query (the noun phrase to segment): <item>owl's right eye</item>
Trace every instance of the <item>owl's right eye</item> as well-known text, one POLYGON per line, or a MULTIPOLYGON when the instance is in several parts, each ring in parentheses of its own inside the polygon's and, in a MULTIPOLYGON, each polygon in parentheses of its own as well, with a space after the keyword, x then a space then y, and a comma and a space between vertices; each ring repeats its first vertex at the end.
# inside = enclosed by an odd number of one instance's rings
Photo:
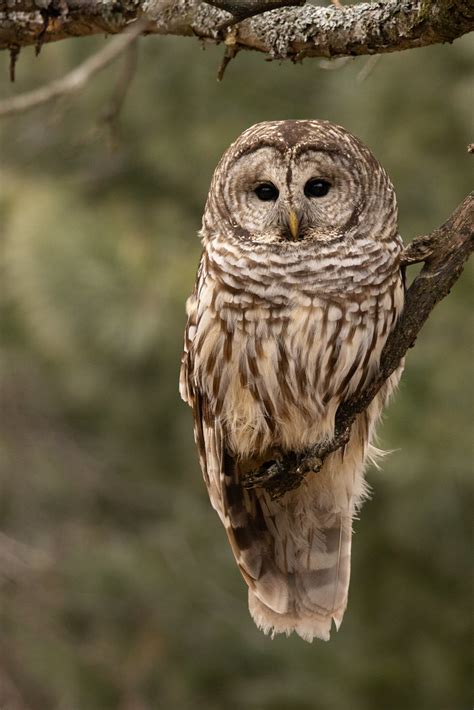
POLYGON ((264 201, 276 201, 279 195, 279 190, 271 183, 262 183, 256 187, 254 191, 259 200, 264 201))

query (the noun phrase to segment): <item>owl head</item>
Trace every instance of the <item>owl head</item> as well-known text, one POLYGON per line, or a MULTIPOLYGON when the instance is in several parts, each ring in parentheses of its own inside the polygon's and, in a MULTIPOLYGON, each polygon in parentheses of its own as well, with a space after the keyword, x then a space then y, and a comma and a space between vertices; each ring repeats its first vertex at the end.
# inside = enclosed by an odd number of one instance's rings
POLYGON ((306 244, 343 238, 348 240, 360 238, 385 239, 397 234, 397 210, 394 189, 385 171, 366 146, 344 129, 327 121, 307 120, 289 120, 259 123, 246 130, 225 152, 214 173, 203 220, 204 239, 213 239, 212 235, 285 249, 301 248, 306 244))

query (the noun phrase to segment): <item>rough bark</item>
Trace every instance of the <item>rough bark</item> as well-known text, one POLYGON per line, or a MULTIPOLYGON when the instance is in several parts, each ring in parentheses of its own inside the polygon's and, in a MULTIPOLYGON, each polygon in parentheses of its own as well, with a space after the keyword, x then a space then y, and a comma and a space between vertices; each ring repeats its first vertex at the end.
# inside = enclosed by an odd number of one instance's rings
POLYGON ((379 372, 372 382, 341 405, 336 414, 334 437, 329 441, 321 443, 303 454, 290 453, 269 468, 247 475, 244 485, 249 488, 264 487, 275 500, 300 485, 306 474, 319 471, 326 457, 343 446, 348 442, 352 425, 358 415, 366 409, 387 379, 395 370, 407 352, 413 345, 419 332, 437 303, 449 294, 450 290, 463 271, 464 265, 474 249, 474 191, 459 206, 445 224, 427 236, 418 237, 405 248, 402 258, 402 268, 423 261, 424 266, 407 291, 404 309, 382 352, 379 372))
MULTIPOLYGON (((383 53, 419 47, 442 42, 451 42, 474 28, 474 8, 470 0, 384 0, 341 7, 321 7, 310 5, 299 7, 285 7, 271 11, 259 10, 262 14, 244 20, 230 29, 226 26, 240 18, 232 12, 237 3, 233 0, 219 0, 219 8, 229 6, 229 12, 195 0, 0 0, 0 49, 9 49, 14 53, 24 46, 35 45, 39 48, 43 43, 73 37, 120 33, 132 22, 144 16, 148 21, 146 32, 162 35, 193 36, 214 42, 226 41, 232 33, 232 42, 238 49, 251 49, 263 52, 274 58, 298 60, 304 57, 333 57, 383 53)), ((265 5, 269 0, 259 0, 265 5)))

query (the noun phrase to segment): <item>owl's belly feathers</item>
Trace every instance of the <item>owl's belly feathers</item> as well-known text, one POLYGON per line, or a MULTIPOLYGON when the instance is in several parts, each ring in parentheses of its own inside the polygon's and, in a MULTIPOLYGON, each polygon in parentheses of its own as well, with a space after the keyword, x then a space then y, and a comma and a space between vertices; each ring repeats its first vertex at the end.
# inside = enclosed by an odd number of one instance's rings
MULTIPOLYGON (((388 293, 343 306, 312 298, 310 304, 294 304, 276 313, 269 307, 255 307, 234 311, 232 319, 223 307, 220 311, 207 310, 196 335, 196 372, 200 387, 213 403, 213 416, 219 418, 224 425, 229 449, 242 456, 277 447, 292 450, 301 450, 333 434, 335 412, 341 401, 369 378, 378 365, 382 348, 396 314, 388 293)), ((400 307, 403 296, 400 286, 400 307)))
MULTIPOLYGON (((372 455, 371 439, 377 418, 400 376, 402 363, 381 388, 369 406, 354 419, 346 446, 328 455, 318 473, 294 481, 299 485, 275 501, 266 486, 245 487, 244 478, 248 472, 269 471, 272 463, 281 459, 282 448, 297 452, 332 436, 337 407, 378 371, 382 349, 404 304, 400 261, 403 245, 398 234, 396 197, 388 176, 369 150, 342 128, 318 120, 262 123, 247 130, 225 153, 214 174, 204 213, 201 234, 204 249, 193 294, 187 305, 188 315, 181 372, 181 395, 193 407, 195 437, 210 500, 225 527, 236 560, 249 589, 249 607, 256 624, 268 634, 296 632, 309 642, 315 637, 328 639, 333 621, 339 628, 347 602, 350 568, 352 520, 366 493, 363 474, 364 464, 372 455)), ((290 475, 293 467, 282 464, 286 474, 290 475)))

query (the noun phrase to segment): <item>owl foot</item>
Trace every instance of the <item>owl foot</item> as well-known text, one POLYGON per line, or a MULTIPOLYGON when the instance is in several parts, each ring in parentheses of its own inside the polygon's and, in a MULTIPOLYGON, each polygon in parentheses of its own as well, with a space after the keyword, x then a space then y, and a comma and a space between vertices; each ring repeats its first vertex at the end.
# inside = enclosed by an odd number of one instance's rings
POLYGON ((276 500, 286 493, 294 489, 299 487, 306 474, 310 472, 317 472, 321 469, 322 463, 322 459, 303 452, 289 452, 282 455, 281 459, 267 461, 255 471, 246 474, 243 479, 243 486, 248 489, 263 487, 269 494, 272 500, 276 500))

